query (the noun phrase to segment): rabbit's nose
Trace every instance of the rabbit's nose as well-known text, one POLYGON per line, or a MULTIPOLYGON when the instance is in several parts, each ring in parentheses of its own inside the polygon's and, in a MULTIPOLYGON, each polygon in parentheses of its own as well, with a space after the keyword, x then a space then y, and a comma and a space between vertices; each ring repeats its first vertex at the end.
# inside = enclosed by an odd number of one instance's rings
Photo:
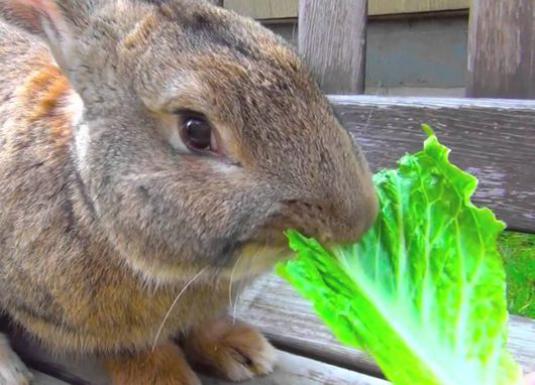
POLYGON ((361 237, 372 225, 376 217, 378 209, 377 199, 374 192, 370 192, 359 197, 352 197, 350 204, 346 199, 333 197, 321 201, 299 200, 292 200, 285 202, 288 210, 287 216, 290 220, 289 223, 299 231, 308 236, 313 237, 323 243, 349 243, 358 241, 361 237))

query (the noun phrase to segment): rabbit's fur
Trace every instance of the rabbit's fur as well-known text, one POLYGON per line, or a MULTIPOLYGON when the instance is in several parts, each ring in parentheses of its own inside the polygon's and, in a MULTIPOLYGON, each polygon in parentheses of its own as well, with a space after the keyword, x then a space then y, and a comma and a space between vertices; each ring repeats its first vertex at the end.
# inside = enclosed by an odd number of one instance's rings
MULTIPOLYGON (((168 355, 167 340, 196 326, 199 336, 210 334, 200 328, 223 315, 230 301, 245 284, 288 254, 282 230, 292 227, 330 243, 355 240, 372 223, 377 206, 367 165, 357 146, 335 118, 327 101, 290 47, 256 22, 198 0, 69 0, 0 0, 0 115, 0 307, 31 334, 54 350, 115 355, 145 351, 156 341, 168 355), (185 109, 204 114, 217 135, 223 156, 193 154, 187 150, 178 134, 177 112, 185 109)), ((267 343, 256 331, 258 350, 271 351, 267 343)), ((154 383, 175 384, 190 382, 174 379, 154 383)), ((232 334, 233 326, 226 324, 225 330, 232 334)))

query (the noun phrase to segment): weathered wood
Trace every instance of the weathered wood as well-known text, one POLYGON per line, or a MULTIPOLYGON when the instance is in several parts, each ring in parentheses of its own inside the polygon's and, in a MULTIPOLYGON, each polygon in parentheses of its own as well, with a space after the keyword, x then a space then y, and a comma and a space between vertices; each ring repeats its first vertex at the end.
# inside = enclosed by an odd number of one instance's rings
MULTIPOLYGON (((373 377, 351 371, 341 368, 287 353, 279 352, 279 363, 275 372, 267 377, 259 378, 242 383, 245 385, 322 385, 326 384, 341 385, 388 385, 390 382, 373 377)), ((203 378, 203 385, 230 385, 234 383, 207 378, 203 378)))
MULTIPOLYGON (((356 371, 370 374, 374 376, 380 376, 380 371, 370 358, 358 351, 341 346, 327 329, 318 319, 312 310, 311 305, 298 296, 291 287, 274 275, 268 275, 255 282, 253 286, 241 296, 237 310, 237 316, 260 327, 273 342, 281 349, 308 356, 317 360, 356 371)), ((517 360, 527 372, 535 371, 535 321, 517 317, 512 317, 510 323, 509 347, 517 360)))
POLYGON ((425 135, 421 129, 421 123, 428 123, 434 127, 440 140, 452 150, 451 159, 456 164, 477 176, 480 182, 474 201, 480 205, 492 208, 500 218, 508 223, 509 228, 529 232, 535 232, 535 128, 535 101, 423 98, 398 98, 359 96, 332 96, 331 100, 342 122, 354 135, 362 147, 373 170, 395 167, 398 159, 406 153, 421 149, 425 135))
POLYGON ((275 276, 269 275, 258 280, 246 291, 242 294, 233 313, 238 317, 260 328, 276 346, 283 350, 349 369, 377 376, 382 375, 373 360, 361 352, 340 345, 329 330, 319 321, 310 304, 297 295, 293 289, 275 276))
POLYGON ((32 385, 69 385, 67 383, 55 378, 46 375, 38 372, 33 372, 34 377, 32 383, 32 385))
MULTIPOLYGON (((467 9, 470 7, 471 0, 398 0, 394 1, 390 0, 369 0, 369 11, 369 16, 411 13, 445 11, 467 9)), ((224 0, 224 7, 245 15, 259 19, 280 19, 293 18, 297 17, 299 0, 224 0)))
MULTIPOLYGON (((387 381, 303 357, 280 351, 278 355, 278 363, 273 373, 265 377, 243 382, 242 385, 321 385, 325 384, 348 385, 389 385, 387 381)), ((94 359, 81 360, 70 357, 58 357, 56 362, 64 367, 66 371, 86 381, 92 385, 109 385, 109 378, 100 363, 94 359)), ((67 385, 63 381, 35 372, 36 377, 33 385, 67 385)), ((230 385, 234 383, 201 375, 203 385, 230 385)), ((38 357, 50 359, 50 357, 38 349, 34 354, 38 357)))
POLYGON ((243 0, 224 0, 224 7, 235 11, 243 15, 249 16, 258 19, 275 19, 296 18, 298 14, 298 8, 299 0, 263 0, 259 1, 243 0))
MULTIPOLYGON (((277 367, 273 374, 263 379, 256 379, 244 384, 275 385, 318 385, 322 384, 359 385, 387 385, 388 382, 378 379, 382 374, 370 358, 356 350, 341 346, 323 324, 318 320, 309 304, 296 294, 292 288, 275 276, 269 275, 257 280, 252 287, 242 294, 237 304, 236 316, 261 328, 266 334, 281 350, 277 367), (282 351, 294 353, 289 354, 282 351)), ((535 321, 513 316, 510 325, 509 347, 526 372, 535 370, 535 321)), ((68 356, 56 356, 54 364, 62 366, 62 371, 78 377, 92 385, 107 385, 109 380, 100 362, 94 359, 68 356)), ((50 354, 42 350, 31 341, 18 341, 24 344, 34 344, 24 350, 31 352, 31 359, 51 359, 50 354)), ((60 380, 54 381, 49 377, 40 374, 36 385, 65 385, 60 380)), ((230 385, 226 382, 203 377, 203 385, 230 385)))
POLYGON ((299 20, 298 43, 299 51, 315 76, 324 92, 336 94, 349 93, 363 93, 364 89, 367 6, 367 0, 340 0, 327 2, 323 0, 301 0, 299 8, 299 20))
POLYGON ((394 1, 390 0, 369 0, 369 15, 384 15, 391 14, 412 13, 427 12, 444 11, 466 9, 470 7, 470 0, 428 0, 424 1, 420 0, 398 0, 394 1))
POLYGON ((470 19, 468 71, 469 72, 467 94, 472 97, 531 98, 535 98, 535 3, 531 0, 474 0, 470 19))

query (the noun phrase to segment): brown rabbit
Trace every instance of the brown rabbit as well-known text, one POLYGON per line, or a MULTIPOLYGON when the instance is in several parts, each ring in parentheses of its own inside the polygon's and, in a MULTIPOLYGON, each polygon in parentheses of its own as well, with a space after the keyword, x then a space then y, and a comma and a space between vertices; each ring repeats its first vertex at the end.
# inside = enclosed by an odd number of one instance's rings
MULTIPOLYGON (((357 146, 335 118, 328 103, 294 52, 278 37, 251 20, 198 0, 0 0, 0 218, 0 307, 17 324, 52 350, 102 355, 115 385, 188 385, 200 382, 185 360, 236 381, 271 372, 275 351, 260 333, 248 325, 232 322, 225 316, 230 297, 289 253, 282 230, 292 227, 330 243, 356 240, 373 221, 377 205, 367 165, 357 146), (180 334, 181 345, 171 343, 180 334)), ((28 384, 29 377, 6 341, 0 338, 0 385, 28 384)))

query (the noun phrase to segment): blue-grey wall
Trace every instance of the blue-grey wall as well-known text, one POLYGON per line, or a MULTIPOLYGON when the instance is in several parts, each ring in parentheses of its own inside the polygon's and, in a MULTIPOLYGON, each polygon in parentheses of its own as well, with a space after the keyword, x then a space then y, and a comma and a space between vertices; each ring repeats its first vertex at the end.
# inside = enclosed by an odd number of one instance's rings
POLYGON ((367 87, 391 88, 400 87, 443 88, 461 88, 465 86, 467 59, 467 32, 468 23, 465 17, 449 17, 438 19, 401 20, 379 21, 371 22, 368 27, 366 68, 366 77, 367 87))
MULTIPOLYGON (((434 16, 429 18, 382 20, 370 20, 368 25, 366 85, 367 93, 374 94, 409 95, 439 95, 462 96, 464 92, 466 74, 467 52, 468 16, 454 16, 440 17, 434 16)), ((297 27, 295 22, 270 24, 268 26, 295 44, 297 40, 297 27)))

